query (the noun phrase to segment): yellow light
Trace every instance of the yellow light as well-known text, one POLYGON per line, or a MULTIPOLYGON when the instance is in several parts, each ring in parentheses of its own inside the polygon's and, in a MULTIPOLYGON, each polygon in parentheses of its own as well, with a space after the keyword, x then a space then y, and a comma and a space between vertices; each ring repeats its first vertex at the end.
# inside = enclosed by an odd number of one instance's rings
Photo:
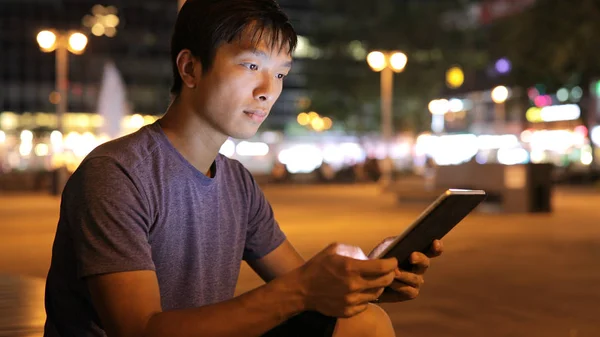
POLYGON ((104 34, 108 37, 113 37, 115 36, 117 31, 116 28, 112 27, 106 27, 105 30, 104 34))
POLYGON ((75 54, 79 54, 83 52, 86 46, 88 41, 87 37, 84 34, 77 32, 70 34, 68 41, 69 50, 75 54))
POLYGON ((387 65, 386 59, 384 54, 382 52, 378 51, 372 51, 374 52, 370 52, 367 56, 367 62, 371 68, 375 71, 380 71, 384 69, 387 65))
POLYGON ((50 103, 55 104, 55 105, 59 103, 61 99, 61 96, 59 92, 54 91, 49 95, 49 99, 50 103))
POLYGON ((0 113, 0 124, 4 130, 11 130, 16 128, 19 124, 19 118, 15 113, 11 112, 2 112, 4 113, 0 113))
POLYGON ((118 16, 117 16, 113 14, 110 14, 103 17, 104 25, 108 27, 117 27, 120 21, 118 16))
POLYGON ((541 112, 541 108, 535 107, 530 107, 526 112, 526 118, 528 121, 533 123, 542 121, 541 112))
POLYGON ((105 7, 99 4, 97 4, 92 7, 92 13, 97 16, 104 15, 107 11, 105 7))
POLYGON ((491 93, 491 97, 494 102, 498 104, 504 103, 508 97, 508 89, 504 86, 498 86, 493 89, 491 93))
POLYGON ((49 148, 47 144, 42 143, 35 145, 34 151, 36 155, 37 156, 41 157, 42 156, 47 156, 49 153, 49 148))
POLYGON ((138 129, 144 126, 144 117, 139 114, 135 114, 130 117, 129 126, 130 128, 134 129, 138 129))
POLYGON ((56 34, 51 31, 47 30, 43 30, 38 33, 36 39, 41 50, 45 52, 50 52, 56 49, 57 43, 57 38, 56 34))
POLYGON ((297 121, 299 124, 304 126, 309 124, 310 120, 310 118, 308 114, 304 112, 301 112, 297 117, 297 121))
POLYGON ((397 72, 399 72, 403 71, 407 63, 407 57, 404 53, 400 52, 396 52, 391 55, 390 60, 390 65, 393 70, 397 72))
POLYGON ((324 128, 324 120, 318 117, 311 120, 311 125, 314 130, 319 132, 323 130, 324 128))
POLYGON ((321 120, 323 120, 323 128, 326 130, 330 129, 332 126, 332 121, 329 117, 325 117, 321 120))
POLYGON ((312 111, 308 113, 309 119, 309 121, 311 121, 315 119, 319 118, 319 117, 318 113, 317 113, 313 111, 312 111))
POLYGON ((464 74, 461 68, 457 66, 454 66, 447 70, 446 75, 446 82, 449 88, 459 88, 464 82, 464 74))
POLYGON ((95 23, 92 27, 91 30, 92 34, 96 36, 101 36, 105 33, 105 29, 103 25, 99 23, 95 23))

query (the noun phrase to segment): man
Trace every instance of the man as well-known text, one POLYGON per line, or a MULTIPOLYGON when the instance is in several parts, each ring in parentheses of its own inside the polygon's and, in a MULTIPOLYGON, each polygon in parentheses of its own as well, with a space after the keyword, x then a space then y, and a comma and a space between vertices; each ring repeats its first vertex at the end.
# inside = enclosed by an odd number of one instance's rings
MULTIPOLYGON (((174 75, 173 100, 164 117, 132 134, 102 145, 89 154, 72 176, 65 187, 46 290, 46 313, 45 336, 108 336, 112 337, 163 336, 393 336, 394 332, 388 317, 373 301, 398 301, 415 298, 423 281, 422 275, 429 265, 429 257, 419 253, 413 253, 414 271, 398 271, 396 259, 356 259, 349 256, 345 245, 332 244, 307 262, 296 252, 275 221, 270 205, 248 171, 240 163, 217 154, 227 137, 248 138, 255 134, 281 92, 283 78, 289 73, 296 36, 287 18, 273 0, 188 0, 179 13, 172 41, 172 59, 174 75), (238 297, 233 296, 242 259, 246 262, 268 283, 238 297)), ((441 254, 441 243, 435 242, 430 256, 441 254)))

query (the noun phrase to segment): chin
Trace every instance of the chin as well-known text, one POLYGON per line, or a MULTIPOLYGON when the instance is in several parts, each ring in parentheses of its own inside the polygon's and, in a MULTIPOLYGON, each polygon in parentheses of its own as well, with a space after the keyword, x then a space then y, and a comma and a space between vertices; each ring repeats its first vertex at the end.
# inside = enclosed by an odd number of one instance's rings
POLYGON ((249 128, 244 130, 238 129, 228 133, 230 137, 237 139, 247 139, 251 138, 257 133, 258 129, 258 127, 253 129, 249 128))

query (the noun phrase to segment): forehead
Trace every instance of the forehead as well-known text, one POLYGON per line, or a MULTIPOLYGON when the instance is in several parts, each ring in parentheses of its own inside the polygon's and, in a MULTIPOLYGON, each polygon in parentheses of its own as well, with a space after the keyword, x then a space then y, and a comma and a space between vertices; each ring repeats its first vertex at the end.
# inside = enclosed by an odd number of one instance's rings
POLYGON ((245 27, 231 42, 237 49, 245 51, 259 51, 269 55, 286 56, 291 59, 291 53, 289 40, 285 37, 283 33, 277 30, 255 24, 250 24, 245 27))

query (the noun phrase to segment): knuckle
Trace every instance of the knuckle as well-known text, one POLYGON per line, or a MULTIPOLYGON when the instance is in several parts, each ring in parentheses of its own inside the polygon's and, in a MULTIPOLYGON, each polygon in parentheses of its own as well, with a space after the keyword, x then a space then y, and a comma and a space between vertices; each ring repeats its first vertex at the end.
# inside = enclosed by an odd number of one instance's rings
POLYGON ((354 280, 349 280, 347 283, 347 290, 351 292, 355 292, 360 290, 361 288, 360 284, 358 281, 354 280))
POLYGON ((343 271, 347 274, 351 274, 353 272, 354 268, 353 264, 351 259, 344 259, 344 261, 342 264, 343 271))

